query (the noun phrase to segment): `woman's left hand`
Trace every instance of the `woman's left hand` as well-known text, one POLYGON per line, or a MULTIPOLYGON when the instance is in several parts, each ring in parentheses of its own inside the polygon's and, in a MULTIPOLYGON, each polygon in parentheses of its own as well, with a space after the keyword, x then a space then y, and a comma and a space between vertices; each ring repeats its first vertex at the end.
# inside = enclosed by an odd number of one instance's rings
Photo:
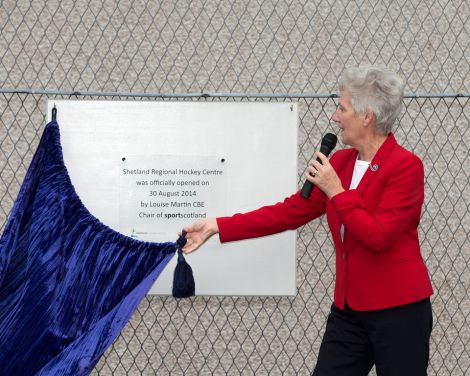
POLYGON ((311 182, 324 192, 330 199, 337 194, 344 191, 342 184, 336 172, 325 155, 320 152, 315 152, 316 156, 321 160, 321 163, 315 160, 311 161, 307 169, 306 175, 306 179, 311 182))

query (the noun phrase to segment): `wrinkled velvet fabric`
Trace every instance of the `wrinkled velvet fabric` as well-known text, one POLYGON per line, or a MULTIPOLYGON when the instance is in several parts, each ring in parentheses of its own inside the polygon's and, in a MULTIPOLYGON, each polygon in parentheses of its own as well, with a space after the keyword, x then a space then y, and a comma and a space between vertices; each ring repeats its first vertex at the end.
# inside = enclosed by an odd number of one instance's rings
POLYGON ((176 243, 159 243, 143 242, 123 235, 111 229, 92 216, 77 196, 64 164, 58 124, 54 121, 47 124, 0 241, 0 375, 88 375, 101 356, 130 318, 137 306, 176 251, 176 243))

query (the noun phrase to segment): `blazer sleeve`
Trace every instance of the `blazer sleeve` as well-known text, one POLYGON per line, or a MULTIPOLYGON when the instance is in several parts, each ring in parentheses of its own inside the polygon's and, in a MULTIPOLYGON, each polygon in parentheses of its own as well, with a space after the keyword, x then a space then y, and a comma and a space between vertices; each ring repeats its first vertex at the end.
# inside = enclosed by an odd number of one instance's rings
POLYGON ((422 204, 424 200, 424 177, 423 164, 417 156, 413 155, 394 165, 394 172, 390 174, 386 184, 383 189, 376 211, 372 213, 367 210, 364 200, 356 190, 349 190, 334 196, 331 201, 346 229, 370 251, 377 253, 385 251, 391 247, 399 235, 409 226, 417 227, 420 219, 422 204))
POLYGON ((219 229, 219 237, 221 242, 225 242, 258 237, 269 235, 289 230, 293 230, 318 217, 325 213, 327 196, 316 187, 308 199, 301 197, 300 190, 283 201, 273 205, 265 206, 260 208, 243 214, 239 213, 228 217, 221 217, 217 218, 217 222, 219 229))

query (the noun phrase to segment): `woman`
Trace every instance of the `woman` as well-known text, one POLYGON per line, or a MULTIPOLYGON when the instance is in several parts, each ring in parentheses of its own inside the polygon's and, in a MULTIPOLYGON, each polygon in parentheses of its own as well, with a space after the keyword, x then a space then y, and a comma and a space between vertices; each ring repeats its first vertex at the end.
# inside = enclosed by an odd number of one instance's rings
POLYGON ((418 228, 424 196, 424 176, 422 162, 418 157, 397 144, 391 129, 400 112, 403 95, 403 84, 396 74, 380 68, 369 67, 348 69, 340 82, 340 100, 331 120, 338 124, 342 142, 352 147, 335 152, 329 161, 322 153, 316 152, 322 163, 313 160, 307 169, 306 178, 316 186, 309 199, 302 198, 298 192, 281 203, 261 208, 248 213, 198 222, 186 228, 188 241, 184 249, 186 253, 194 251, 211 236, 218 232, 222 242, 262 236, 296 228, 326 213, 336 252, 336 275, 334 299, 322 342, 314 375, 354 376, 367 375, 375 363, 378 375, 414 376, 425 375, 429 358, 429 342, 432 325, 432 315, 429 297, 432 293, 431 283, 421 255, 418 236, 418 228))

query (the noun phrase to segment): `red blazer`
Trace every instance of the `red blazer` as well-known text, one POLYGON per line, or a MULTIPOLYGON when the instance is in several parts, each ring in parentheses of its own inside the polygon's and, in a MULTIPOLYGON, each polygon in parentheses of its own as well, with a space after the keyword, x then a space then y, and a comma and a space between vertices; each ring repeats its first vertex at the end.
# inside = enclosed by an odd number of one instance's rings
POLYGON ((421 255, 418 234, 418 228, 424 196, 424 176, 422 162, 418 157, 397 144, 391 133, 376 154, 356 190, 349 190, 357 154, 356 149, 346 149, 338 151, 331 157, 330 162, 339 176, 346 191, 329 199, 318 188, 314 189, 309 199, 302 198, 299 192, 274 205, 268 206, 243 214, 217 218, 220 241, 224 242, 269 235, 291 229, 295 229, 326 213, 336 252, 336 276, 334 300, 337 307, 343 309, 346 302, 352 309, 361 311, 382 309, 415 302, 430 296, 433 292, 429 276, 421 255), (344 242, 341 238, 340 228, 344 224, 344 242))

